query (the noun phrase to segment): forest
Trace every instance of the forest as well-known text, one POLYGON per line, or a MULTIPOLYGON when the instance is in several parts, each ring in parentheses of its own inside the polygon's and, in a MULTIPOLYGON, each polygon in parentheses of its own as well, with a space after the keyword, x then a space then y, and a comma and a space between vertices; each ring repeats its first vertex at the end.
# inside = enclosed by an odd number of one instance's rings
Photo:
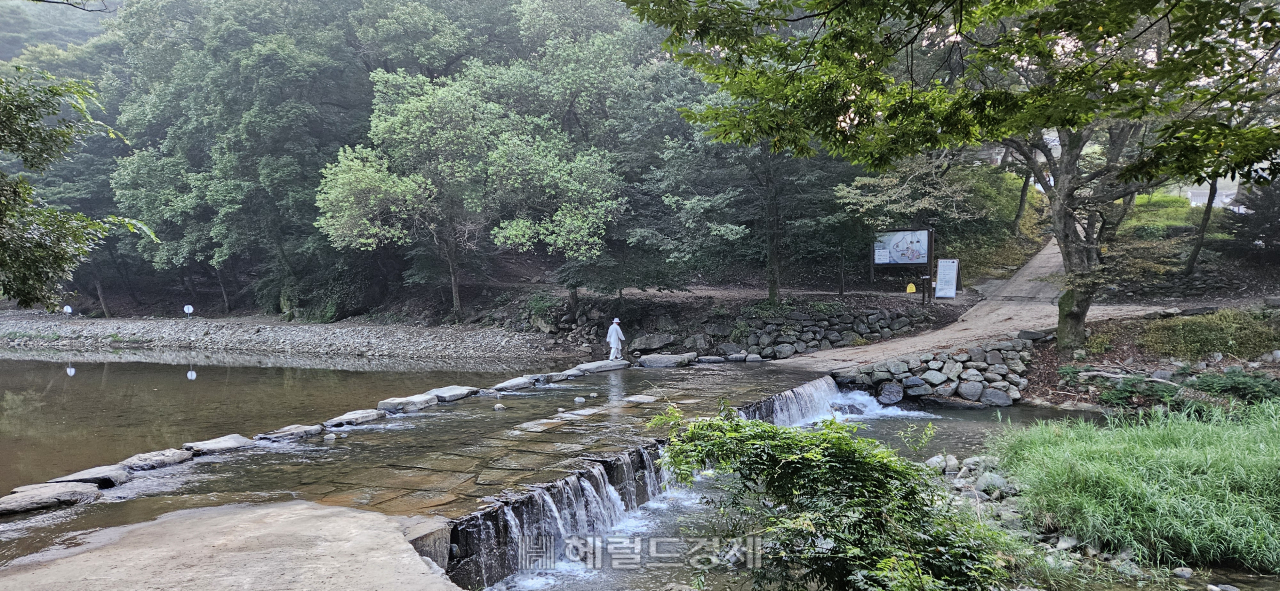
MULTIPOLYGON (((327 322, 413 298, 442 316, 464 309, 488 285, 508 280, 504 259, 546 268, 548 282, 610 294, 625 288, 678 289, 694 283, 764 286, 816 286, 834 291, 866 279, 873 230, 928 224, 938 230, 940 251, 985 265, 991 253, 1039 243, 1042 199, 1001 147, 939 150, 904 160, 892 171, 871 171, 820 151, 803 156, 762 143, 719 144, 686 115, 734 101, 663 50, 664 30, 640 23, 623 4, 611 0, 341 1, 320 5, 284 0, 145 0, 109 4, 109 12, 86 12, 17 0, 3 0, 0 48, 9 78, 41 72, 91 85, 90 114, 101 126, 77 141, 66 158, 24 175, 39 204, 97 219, 115 216, 144 223, 156 236, 112 224, 65 285, 97 314, 112 314, 108 301, 137 313, 174 314, 173 302, 195 300, 206 314, 263 312, 327 322)), ((14 157, 0 167, 11 175, 24 171, 14 157)))

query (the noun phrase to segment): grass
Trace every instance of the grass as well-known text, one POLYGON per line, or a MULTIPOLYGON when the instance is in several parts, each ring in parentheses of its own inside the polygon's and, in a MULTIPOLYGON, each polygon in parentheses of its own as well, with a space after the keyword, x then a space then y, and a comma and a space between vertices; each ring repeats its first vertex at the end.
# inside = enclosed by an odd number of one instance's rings
POLYGON ((1023 506, 1037 523, 1048 530, 1061 529, 1103 550, 1131 549, 1139 559, 1160 565, 1233 566, 1267 572, 1280 571, 1280 432, 1280 402, 1268 401, 1229 413, 1218 408, 1184 413, 1159 411, 1110 420, 1105 426, 1083 421, 1044 423, 1006 433, 992 441, 992 449, 1021 486, 1023 506))
POLYGON ((1217 352, 1245 359, 1253 359, 1275 349, 1280 349, 1280 315, 1229 309, 1206 315, 1165 319, 1150 323, 1140 338, 1140 344, 1149 351, 1187 359, 1197 359, 1210 353, 1217 352))

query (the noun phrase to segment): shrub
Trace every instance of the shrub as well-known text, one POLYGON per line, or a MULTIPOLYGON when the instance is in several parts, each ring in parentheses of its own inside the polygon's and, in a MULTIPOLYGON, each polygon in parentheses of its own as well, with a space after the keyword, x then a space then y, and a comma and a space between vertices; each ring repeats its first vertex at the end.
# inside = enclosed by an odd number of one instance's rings
POLYGON ((1258 402, 1280 397, 1280 382, 1263 373, 1249 374, 1237 371, 1218 374, 1203 374, 1197 377, 1194 385, 1195 389, 1214 394, 1231 396, 1249 402, 1258 402))
POLYGON ((1152 322, 1145 330, 1140 339, 1140 344, 1152 352, 1190 359, 1195 359, 1213 352, 1219 352, 1243 358, 1255 358, 1266 352, 1280 347, 1280 331, 1276 330, 1276 318, 1265 313, 1253 313, 1237 310, 1222 310, 1211 315, 1172 318, 1152 322))
POLYGON ((1111 419, 1104 425, 1083 421, 1041 423, 1029 428, 1009 431, 992 441, 992 449, 1022 488, 1022 505, 1044 528, 1059 528, 1099 548, 1112 551, 1131 548, 1138 558, 1159 564, 1230 565, 1270 572, 1280 569, 1280 444, 1280 402, 1268 401, 1230 413, 1218 408, 1201 408, 1197 413, 1159 411, 1111 419))
MULTIPOLYGON (((716 419, 689 422, 685 431, 675 430, 662 462, 681 482, 691 481, 694 472, 709 466, 729 475, 718 482, 727 493, 720 507, 736 527, 736 534, 764 533, 767 546, 759 567, 752 570, 757 587, 784 590, 837 589, 988 589, 1005 574, 996 565, 994 533, 940 502, 943 493, 928 480, 921 466, 901 458, 877 441, 853 436, 854 427, 830 421, 817 430, 808 431, 739 419, 731 409, 716 419)), ((677 410, 656 418, 655 424, 680 424, 677 410)))
POLYGON ((559 302, 557 298, 549 294, 539 292, 531 295, 526 303, 526 308, 533 318, 545 317, 559 302))

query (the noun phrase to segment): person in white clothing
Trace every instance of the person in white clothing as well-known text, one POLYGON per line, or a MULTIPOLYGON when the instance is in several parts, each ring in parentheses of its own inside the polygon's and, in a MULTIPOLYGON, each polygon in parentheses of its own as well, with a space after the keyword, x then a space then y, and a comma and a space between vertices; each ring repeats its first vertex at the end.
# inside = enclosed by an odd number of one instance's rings
POLYGON ((607 334, 607 341, 611 348, 609 358, 609 360, 618 360, 622 359, 622 348, 625 337, 620 326, 620 319, 615 318, 607 334))

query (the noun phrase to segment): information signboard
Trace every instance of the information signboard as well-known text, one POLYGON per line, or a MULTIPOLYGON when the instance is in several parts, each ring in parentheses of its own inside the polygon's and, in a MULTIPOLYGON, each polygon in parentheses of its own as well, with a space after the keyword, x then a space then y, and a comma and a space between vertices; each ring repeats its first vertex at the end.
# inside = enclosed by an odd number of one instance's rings
POLYGON ((902 230, 900 231, 882 232, 876 233, 876 241, 874 247, 874 265, 927 265, 929 261, 929 230, 902 230))
POLYGON ((941 259, 937 261, 938 265, 934 298, 955 298, 957 293, 958 277, 958 265, 959 261, 956 259, 941 259))

